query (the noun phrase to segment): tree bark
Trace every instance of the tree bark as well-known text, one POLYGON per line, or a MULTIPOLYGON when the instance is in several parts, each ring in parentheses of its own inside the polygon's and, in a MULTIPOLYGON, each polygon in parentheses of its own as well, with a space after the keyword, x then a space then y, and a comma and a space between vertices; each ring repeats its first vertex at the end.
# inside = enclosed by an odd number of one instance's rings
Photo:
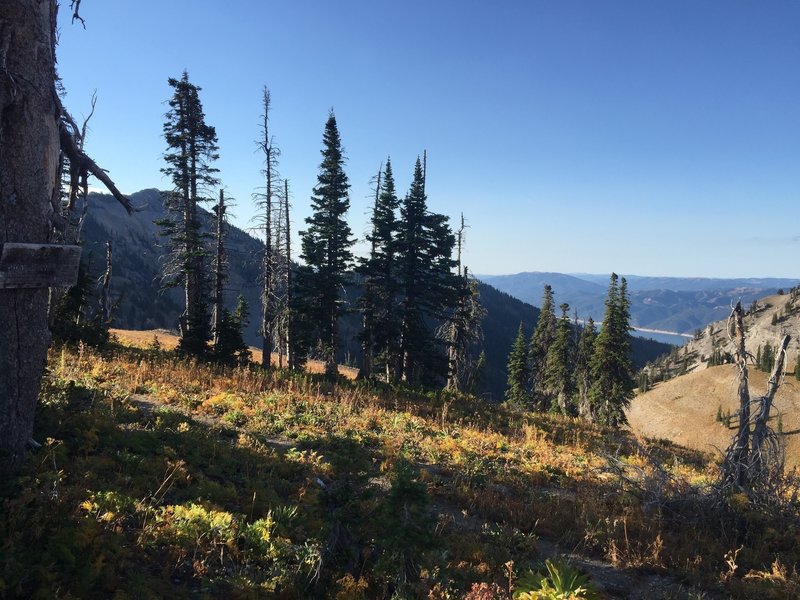
MULTIPOLYGON (((47 243, 51 241, 51 217, 57 189, 57 174, 60 148, 54 59, 56 3, 50 0, 1 0, 0 5, 0 244, 8 242, 47 243)), ((47 321, 48 289, 0 289, 0 473, 14 472, 22 462, 26 444, 32 435, 34 413, 50 338, 47 321)))
POLYGON ((292 281, 291 242, 291 230, 289 208, 289 189, 288 179, 284 179, 285 247, 286 275, 286 304, 285 327, 285 339, 287 359, 287 365, 290 370, 294 370, 296 366, 293 348, 292 315, 293 298, 292 281))
POLYGON ((109 239, 106 244, 107 245, 106 262, 106 269, 103 276, 101 298, 102 329, 106 332, 111 323, 111 313, 110 284, 112 275, 113 259, 113 250, 112 241, 109 239))
POLYGON ((220 333, 222 320, 224 284, 225 276, 224 270, 225 266, 224 234, 225 222, 225 206, 224 191, 220 189, 219 196, 219 201, 216 211, 216 246, 214 264, 214 289, 212 313, 213 344, 216 349, 220 341, 220 333))
POLYGON ((768 385, 767 393, 759 399, 759 409, 754 420, 751 443, 754 473, 758 476, 764 471, 765 463, 762 453, 764 443, 768 435, 767 423, 773 400, 784 374, 784 364, 786 356, 786 350, 792 337, 787 334, 783 336, 777 351, 775 363, 768 385))
POLYGON ((749 448, 750 426, 750 399, 748 383, 747 360, 747 354, 745 346, 745 333, 743 321, 743 310, 739 301, 733 311, 736 336, 736 352, 739 371, 739 380, 738 395, 740 404, 739 415, 739 426, 733 453, 733 466, 737 471, 734 475, 734 479, 739 486, 745 486, 748 481, 749 448))

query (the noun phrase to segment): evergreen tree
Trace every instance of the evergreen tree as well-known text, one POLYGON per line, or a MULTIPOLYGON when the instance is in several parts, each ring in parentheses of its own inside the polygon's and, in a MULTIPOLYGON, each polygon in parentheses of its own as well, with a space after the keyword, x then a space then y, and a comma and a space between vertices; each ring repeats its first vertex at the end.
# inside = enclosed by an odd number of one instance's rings
POLYGON ((310 316, 317 324, 317 338, 320 344, 325 364, 325 373, 330 376, 336 375, 337 319, 343 311, 340 295, 342 289, 349 281, 347 270, 352 261, 351 247, 355 241, 351 238, 351 230, 344 217, 349 207, 349 183, 343 168, 344 156, 335 116, 332 111, 326 123, 323 139, 322 159, 317 183, 311 198, 313 214, 305 220, 309 227, 301 233, 302 257, 309 269, 304 271, 302 284, 303 292, 311 310, 310 316))
POLYGON ((213 358, 218 362, 229 365, 245 365, 252 359, 250 349, 244 341, 243 332, 249 321, 249 307, 244 297, 240 295, 235 309, 233 313, 223 308, 220 316, 219 329, 216 335, 217 340, 213 350, 213 358))
POLYGON ((574 355, 572 339, 572 330, 568 313, 569 305, 564 303, 560 305, 562 312, 561 318, 558 320, 555 338, 548 348, 544 363, 544 385, 546 397, 550 400, 552 409, 566 415, 573 411, 570 405, 573 389, 574 355))
POLYGON ((398 316, 398 301, 399 289, 397 275, 398 221, 397 212, 401 202, 397 199, 390 158, 380 170, 377 177, 375 197, 371 220, 371 231, 367 236, 371 252, 367 258, 361 259, 358 271, 364 278, 365 294, 359 299, 359 306, 364 318, 364 327, 360 336, 364 353, 363 376, 369 376, 373 361, 384 371, 387 379, 391 379, 396 366, 400 333, 400 320, 398 316))
POLYGON ((529 360, 529 348, 526 341, 522 323, 520 322, 517 336, 509 354, 507 367, 508 381, 505 397, 507 402, 520 406, 527 406, 529 400, 528 385, 530 377, 529 360))
POLYGON ((557 324, 554 307, 554 297, 551 285, 544 285, 543 298, 538 321, 531 340, 530 354, 531 368, 531 390, 534 402, 540 411, 549 409, 549 404, 545 388, 545 367, 548 350, 555 339, 556 335, 557 324))
POLYGON ((601 423, 617 427, 626 423, 624 409, 628 407, 633 396, 634 384, 632 376, 632 364, 630 352, 629 299, 627 293, 627 283, 625 278, 620 279, 612 272, 606 301, 603 324, 595 344, 595 352, 591 364, 593 383, 590 393, 590 399, 594 416, 601 423))
POLYGON ((81 342, 95 346, 101 346, 108 341, 109 334, 102 311, 90 311, 90 301, 93 297, 93 290, 95 279, 91 274, 90 256, 88 261, 80 260, 77 283, 60 297, 57 304, 52 308, 52 320, 51 331, 54 339, 62 342, 73 343, 81 342))
POLYGON ((402 300, 400 304, 401 328, 397 373, 404 381, 434 385, 447 374, 447 358, 440 343, 435 339, 435 325, 444 320, 457 301, 457 277, 451 272, 456 263, 452 258, 455 239, 445 216, 428 211, 425 190, 425 178, 420 160, 417 158, 411 187, 402 204, 397 253, 402 300))
POLYGON ((217 170, 210 165, 218 156, 217 136, 214 127, 207 125, 199 95, 200 88, 189 82, 188 74, 185 70, 180 80, 169 78, 168 83, 174 89, 163 129, 168 148, 163 157, 168 165, 160 170, 172 179, 174 189, 165 195, 165 204, 170 216, 157 222, 161 227, 161 234, 169 239, 170 261, 165 265, 164 284, 169 287, 183 286, 185 310, 179 321, 181 337, 178 349, 190 355, 203 356, 208 352, 207 342, 212 338, 208 308, 209 296, 205 264, 208 253, 198 214, 198 203, 209 200, 206 195, 210 187, 219 184, 216 176, 217 170))
POLYGON ((401 203, 397 196, 390 158, 388 157, 381 181, 380 192, 374 208, 371 233, 367 238, 374 249, 368 263, 364 265, 364 271, 372 286, 374 306, 373 346, 377 360, 385 372, 387 379, 393 379, 398 377, 397 371, 401 329, 402 325, 399 313, 399 299, 400 291, 398 254, 399 246, 399 228, 398 211, 401 203))
POLYGON ((761 364, 759 368, 763 371, 767 372, 771 372, 774 366, 775 362, 775 349, 769 344, 767 343, 761 356, 761 364))
POLYGON ((575 371, 575 377, 578 415, 590 421, 594 421, 589 395, 593 380, 591 366, 594 354, 597 329, 591 316, 581 330, 576 358, 575 371))

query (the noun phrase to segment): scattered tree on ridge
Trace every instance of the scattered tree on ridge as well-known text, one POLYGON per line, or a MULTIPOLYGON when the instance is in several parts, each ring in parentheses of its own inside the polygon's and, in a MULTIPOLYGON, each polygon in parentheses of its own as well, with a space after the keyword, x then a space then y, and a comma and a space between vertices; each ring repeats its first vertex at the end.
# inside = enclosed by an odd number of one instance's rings
POLYGON ((553 291, 551 285, 544 285, 543 298, 539 316, 530 344, 531 380, 530 384, 532 399, 539 410, 546 410, 550 408, 545 391, 545 367, 548 350, 555 339, 557 326, 554 305, 553 291))
POLYGON ((506 401, 517 406, 527 406, 529 401, 528 385, 530 380, 529 353, 529 347, 523 329, 522 323, 520 323, 517 336, 509 353, 507 369, 508 377, 508 382, 505 397, 506 401))
POLYGON ((626 280, 613 273, 611 274, 602 327, 595 342, 595 351, 591 364, 593 383, 589 394, 594 418, 601 423, 617 427, 626 423, 625 409, 629 406, 633 394, 634 386, 630 346, 629 305, 626 280))
POLYGON ((569 305, 563 302, 560 306, 562 314, 557 323, 555 338, 547 349, 544 364, 544 374, 543 378, 545 397, 550 400, 551 409, 566 415, 572 412, 571 402, 574 385, 573 379, 574 371, 574 353, 572 328, 568 314, 569 305))
POLYGON ((164 157, 167 164, 161 171, 172 179, 174 189, 163 196, 169 216, 157 222, 161 227, 161 234, 169 239, 170 261, 165 265, 164 284, 168 287, 183 286, 185 309, 179 321, 181 339, 178 347, 182 352, 195 356, 206 356, 211 333, 208 306, 208 283, 205 266, 208 253, 198 214, 198 203, 208 201, 207 193, 209 188, 219 183, 215 173, 219 171, 210 164, 218 158, 217 136, 214 127, 207 125, 199 95, 200 88, 189 82, 188 74, 185 70, 180 80, 171 78, 167 81, 174 91, 163 129, 167 145, 164 157))
POLYGON ((347 270, 352 261, 351 245, 355 242, 351 237, 351 230, 345 218, 349 205, 349 183, 343 169, 344 157, 335 117, 332 110, 325 126, 323 138, 322 160, 317 184, 311 197, 313 214, 305 220, 309 227, 300 233, 302 246, 301 256, 309 269, 303 271, 303 292, 308 303, 309 315, 316 324, 317 334, 325 364, 325 373, 330 376, 337 374, 336 352, 338 332, 337 320, 342 312, 341 290, 349 280, 347 270))

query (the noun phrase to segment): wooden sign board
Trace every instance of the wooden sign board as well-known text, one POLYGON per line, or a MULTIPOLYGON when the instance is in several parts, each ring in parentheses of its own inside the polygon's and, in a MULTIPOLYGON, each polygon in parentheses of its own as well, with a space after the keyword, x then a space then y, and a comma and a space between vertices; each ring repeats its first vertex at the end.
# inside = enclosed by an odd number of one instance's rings
POLYGON ((63 287, 72 287, 77 281, 81 252, 81 246, 49 244, 4 243, 0 255, 0 289, 63 287))

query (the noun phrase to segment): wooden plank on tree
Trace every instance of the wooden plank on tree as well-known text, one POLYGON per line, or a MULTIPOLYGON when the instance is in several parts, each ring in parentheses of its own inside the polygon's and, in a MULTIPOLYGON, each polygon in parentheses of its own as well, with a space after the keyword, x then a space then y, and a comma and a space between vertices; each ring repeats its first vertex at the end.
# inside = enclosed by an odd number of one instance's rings
POLYGON ((73 286, 77 281, 81 252, 81 246, 48 244, 4 243, 0 255, 0 289, 63 287, 73 286))

